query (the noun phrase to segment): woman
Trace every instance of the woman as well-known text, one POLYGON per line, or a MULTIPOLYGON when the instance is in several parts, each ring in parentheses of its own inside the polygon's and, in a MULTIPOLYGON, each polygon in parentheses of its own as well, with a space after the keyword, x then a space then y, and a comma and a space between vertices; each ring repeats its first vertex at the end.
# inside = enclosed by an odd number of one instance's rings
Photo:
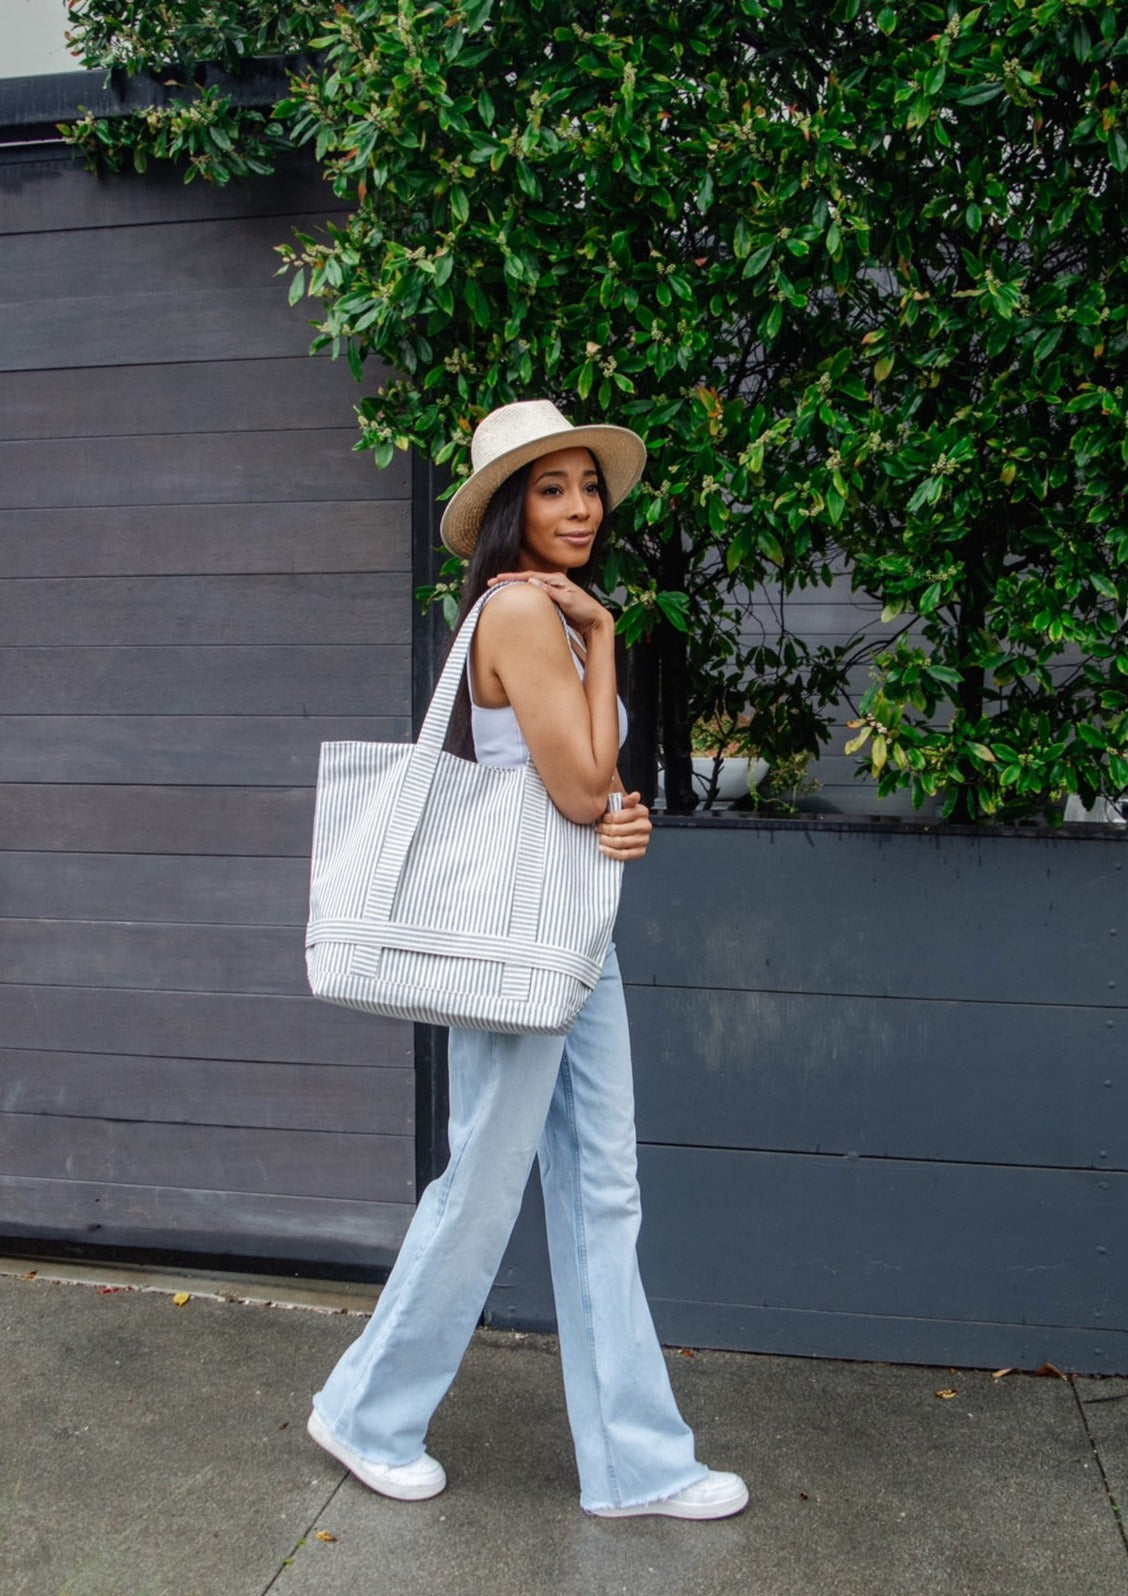
MULTIPOLYGON (((450 1030, 450 1164, 423 1196, 375 1313, 315 1398, 309 1434, 372 1489, 400 1500, 424 1500, 444 1489, 445 1471, 422 1449, 429 1419, 453 1379, 509 1240, 534 1155, 539 1157, 567 1405, 585 1510, 602 1518, 652 1514, 697 1519, 726 1517, 744 1508, 748 1491, 736 1475, 711 1472, 695 1459, 693 1436, 677 1410, 640 1281, 635 1253, 639 1213, 630 1053, 622 989, 613 948, 599 981, 567 1037, 450 1030)), ((473 436, 473 471, 446 507, 440 531, 449 549, 469 558, 462 613, 490 588, 473 640, 462 704, 451 725, 453 750, 498 766, 534 763, 553 802, 572 822, 597 825, 601 851, 617 860, 645 855, 652 825, 638 793, 625 794, 622 809, 608 809, 626 719, 616 695, 612 617, 584 587, 606 536, 606 513, 636 485, 646 453, 636 434, 610 425, 573 428, 551 402, 530 401, 502 407, 485 418, 473 436)))

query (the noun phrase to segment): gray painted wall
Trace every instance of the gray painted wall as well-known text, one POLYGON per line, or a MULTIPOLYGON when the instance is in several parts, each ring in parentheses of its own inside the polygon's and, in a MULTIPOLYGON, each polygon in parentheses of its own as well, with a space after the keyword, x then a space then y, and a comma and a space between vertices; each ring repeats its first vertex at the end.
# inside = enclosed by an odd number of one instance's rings
MULTIPOLYGON (((723 820, 706 829, 665 821, 643 866, 629 868, 616 938, 628 994, 634 1047, 643 1209, 641 1260, 659 1331, 666 1342, 897 1361, 1035 1368, 1045 1361, 1090 1372, 1128 1371, 1128 1004, 1124 952, 1128 848, 1117 835, 984 832, 723 820)), ((493 1322, 547 1325, 553 1314, 537 1194, 532 1193, 489 1305, 493 1322)))
POLYGON ((416 1197, 412 1027, 333 1010, 307 997, 302 950, 316 757, 324 737, 406 737, 411 717, 410 474, 405 461, 380 474, 354 450, 356 387, 344 366, 307 357, 310 310, 289 308, 273 245, 318 221, 332 201, 324 184, 300 163, 274 181, 220 193, 170 173, 95 179, 62 152, 30 149, 0 156, 0 706, 0 1235, 371 1264, 391 1260, 416 1197))

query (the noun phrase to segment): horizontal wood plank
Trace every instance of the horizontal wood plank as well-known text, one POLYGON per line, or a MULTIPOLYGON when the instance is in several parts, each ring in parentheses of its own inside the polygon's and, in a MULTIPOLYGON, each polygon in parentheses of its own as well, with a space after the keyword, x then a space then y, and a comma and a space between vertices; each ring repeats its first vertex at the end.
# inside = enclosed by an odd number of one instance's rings
POLYGON ((411 1137, 414 1132, 415 1086, 413 1069, 278 1063, 140 1056, 108 1053, 5 1049, 0 1049, 0 1113, 208 1126, 260 1127, 274 1131, 336 1131, 345 1126, 358 1135, 411 1137))
POLYGON ((648 1298, 659 1336, 666 1345, 744 1349, 764 1354, 994 1370, 1009 1369, 1033 1372, 1049 1364, 1061 1371, 1108 1375, 1128 1372, 1128 1331, 1118 1326, 1031 1325, 1020 1321, 994 1323, 912 1315, 861 1315, 658 1297, 650 1293, 648 1298))
POLYGON ((4 319, 30 311, 39 303, 95 298, 123 298, 122 287, 143 311, 155 286, 161 294, 272 288, 285 301, 289 284, 276 279, 281 263, 275 246, 289 242, 295 229, 316 236, 324 232, 324 215, 316 211, 286 218, 242 216, 233 224, 231 218, 175 218, 141 227, 105 226, 41 235, 31 231, 0 236, 0 280, 4 319))
POLYGON ((411 1204, 355 1201, 304 1196, 300 1198, 219 1190, 212 1192, 186 1190, 168 1185, 114 1184, 0 1175, 0 1223, 5 1236, 110 1246, 174 1248, 220 1256, 249 1256, 378 1266, 390 1265, 415 1210, 411 1204))
POLYGON ((250 1127, 205 1126, 0 1113, 0 1167, 8 1175, 98 1183, 151 1186, 160 1184, 195 1189, 396 1203, 413 1201, 415 1187, 415 1148, 411 1136, 367 1136, 340 1129, 331 1133, 280 1131, 250 1127))
POLYGON ((9 715, 104 714, 265 715, 344 715, 377 713, 408 716, 411 712, 411 662, 404 644, 336 647, 325 645, 266 647, 250 645, 164 647, 157 645, 110 647, 61 646, 0 647, 0 699, 9 715))
POLYGON ((0 717, 0 783, 58 783, 148 785, 312 787, 315 783, 321 743, 328 740, 404 741, 411 735, 408 718, 108 716, 0 717))
MULTIPOLYGON (((1047 1359, 1094 1372, 1128 1369, 1127 1177, 1084 1172, 763 1152, 722 1152, 641 1145, 639 1152, 644 1217, 639 1259, 660 1337, 677 1344, 889 1361, 952 1362, 1034 1368, 1047 1359)), ((540 1193, 534 1172, 511 1244, 487 1305, 487 1323, 554 1327, 540 1193)))
POLYGON ((329 213, 348 209, 335 196, 307 151, 282 157, 272 178, 222 188, 199 181, 186 186, 182 170, 171 164, 159 163, 144 174, 127 171, 110 176, 90 174, 74 151, 35 151, 10 155, 0 166, 0 234, 69 233, 77 229, 134 228, 174 221, 224 218, 237 227, 247 216, 277 216, 285 228, 290 217, 314 211, 329 213))
POLYGON ((293 997, 308 991, 302 929, 255 926, 136 924, 0 919, 0 982, 18 985, 116 987, 168 991, 242 992, 293 997))
POLYGON ((159 925, 304 926, 308 913, 308 860, 299 859, 246 858, 67 852, 0 852, 0 911, 6 919, 61 921, 148 922, 159 925))
POLYGON ((1122 965, 1123 920, 1114 906, 1128 904, 1128 893, 1110 891, 1110 883, 1128 879, 1128 839, 1046 836, 1023 831, 952 836, 895 830, 879 835, 830 826, 816 831, 783 825, 731 829, 723 824, 710 830, 658 827, 644 868, 625 875, 620 943, 624 979, 637 985, 730 987, 735 990, 1019 1002, 1124 1008, 1126 997, 1122 965), (702 881, 720 884, 703 892, 702 881))
POLYGON ((0 839, 7 850, 99 852, 309 858, 315 791, 311 788, 243 788, 22 784, 0 785, 0 839))
POLYGON ((5 380, 4 437, 9 440, 37 440, 82 437, 116 437, 163 433, 267 431, 356 426, 354 406, 386 374, 373 362, 366 374, 365 389, 357 385, 344 361, 300 356, 270 360, 254 359, 179 364, 172 381, 168 364, 9 373, 5 380))
POLYGON ((309 352, 315 313, 300 306, 289 307, 284 284, 275 283, 261 289, 203 290, 181 294, 159 290, 146 294, 142 317, 135 295, 105 295, 11 306, 0 303, 0 371, 13 371, 158 364, 162 359, 172 362, 302 356, 309 352))
POLYGON ((657 1295, 867 1315, 956 1316, 978 1321, 1053 1325, 1091 1323, 1094 1315, 1110 1326, 1128 1326, 1128 1176, 962 1164, 643 1146, 639 1153, 646 1219, 639 1256, 649 1288, 657 1295))
MULTIPOLYGON (((9 510, 0 509, 0 574, 9 578, 158 575, 203 575, 265 573, 410 571, 410 501, 374 498, 363 500, 278 501, 112 506, 9 510)), ((374 473, 373 495, 387 486, 388 473, 374 473)))
POLYGON ((308 993, 293 997, 269 997, 246 992, 174 992, 136 989, 0 984, 0 1034, 9 1048, 139 1055, 170 1058, 182 1058, 189 1037, 195 1058, 410 1069, 413 1059, 413 1026, 408 1022, 369 1015, 313 999, 308 993))
POLYGON ((639 1139, 653 1143, 849 1155, 1128 1170, 1128 1080, 1122 1067, 1128 1035, 1128 1013, 1063 1006, 956 1002, 627 986, 635 1069, 639 1139))
POLYGON ((292 432, 279 431, 183 433, 150 437, 78 438, 49 441, 0 442, 0 503, 11 508, 181 504, 251 501, 316 501, 328 492, 335 499, 372 501, 410 496, 410 462, 398 452, 389 467, 377 472, 371 454, 355 452, 356 428, 327 426, 292 432))
POLYGON ((29 645, 266 645, 283 646, 307 644, 410 646, 410 582, 407 574, 377 572, 368 574, 279 574, 98 578, 46 578, 0 583, 0 637, 6 647, 29 645))

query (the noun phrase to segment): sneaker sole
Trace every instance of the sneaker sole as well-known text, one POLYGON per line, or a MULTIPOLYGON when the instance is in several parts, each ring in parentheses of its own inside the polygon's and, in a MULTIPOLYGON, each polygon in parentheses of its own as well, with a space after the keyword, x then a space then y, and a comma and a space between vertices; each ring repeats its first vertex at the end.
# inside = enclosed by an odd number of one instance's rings
POLYGON ((591 1516, 606 1519, 613 1519, 640 1516, 662 1516, 684 1520, 701 1521, 716 1520, 736 1515, 746 1507, 749 1499, 747 1488, 743 1488, 739 1493, 735 1492, 714 1502, 706 1504, 679 1503, 676 1499, 592 1511, 591 1516))
POLYGON ((389 1480, 375 1471, 380 1465, 374 1465, 363 1459, 339 1442, 314 1409, 307 1420, 307 1432, 318 1445, 347 1469, 367 1488, 390 1499, 404 1501, 419 1501, 431 1499, 443 1491, 447 1483, 445 1473, 437 1463, 438 1475, 437 1480, 411 1483, 389 1480))

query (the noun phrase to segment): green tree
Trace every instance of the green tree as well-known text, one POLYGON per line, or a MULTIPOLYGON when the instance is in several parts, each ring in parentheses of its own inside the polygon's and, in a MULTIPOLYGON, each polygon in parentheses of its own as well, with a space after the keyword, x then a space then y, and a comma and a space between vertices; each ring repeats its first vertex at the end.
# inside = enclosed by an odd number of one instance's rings
POLYGON ((1018 818, 1128 784, 1128 463, 1123 385, 1128 344, 1128 126, 1121 83, 1128 5, 1097 0, 991 0, 983 5, 737 0, 567 6, 559 0, 438 0, 428 5, 135 7, 82 0, 71 8, 91 65, 183 63, 180 143, 142 118, 79 125, 73 136, 112 160, 181 153, 216 181, 268 162, 276 143, 309 143, 351 211, 345 224, 286 248, 294 300, 309 292, 323 304, 316 345, 346 354, 359 377, 371 353, 402 374, 360 404, 361 443, 382 463, 408 445, 464 471, 473 423, 497 402, 546 393, 577 420, 607 417, 639 428, 652 450, 646 485, 626 506, 605 578, 629 640, 648 638, 657 657, 670 804, 689 808, 688 743, 692 721, 745 710, 768 757, 816 747, 849 667, 874 652, 874 685, 859 706, 856 747, 882 790, 938 795, 956 818, 1018 818), (748 637, 748 590, 767 579, 789 591, 827 581, 845 559, 856 587, 884 604, 885 638, 831 649, 787 634, 748 637), (264 51, 298 55, 270 124, 213 88, 192 91, 191 58, 239 62, 264 51), (143 40, 130 30, 146 8, 162 20, 143 40))

